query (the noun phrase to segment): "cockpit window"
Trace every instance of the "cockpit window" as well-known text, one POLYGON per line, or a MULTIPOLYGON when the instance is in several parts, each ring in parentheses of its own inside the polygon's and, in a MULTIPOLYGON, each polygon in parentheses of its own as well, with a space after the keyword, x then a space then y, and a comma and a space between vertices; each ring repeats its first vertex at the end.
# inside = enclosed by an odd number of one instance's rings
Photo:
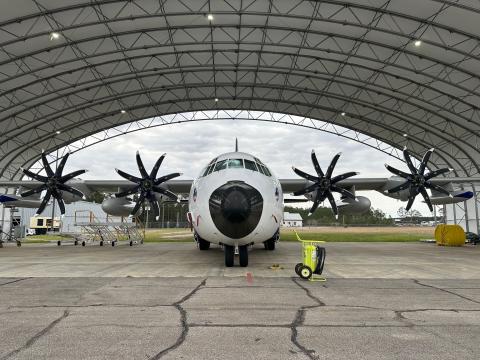
POLYGON ((217 162, 215 166, 214 171, 217 171, 222 170, 227 168, 228 160, 224 160, 217 162))
POLYGON ((247 169, 255 171, 259 171, 258 170, 256 166, 255 162, 250 160, 244 159, 245 167, 247 169))
POLYGON ((229 159, 228 162, 228 168, 243 168, 243 160, 241 159, 229 159))

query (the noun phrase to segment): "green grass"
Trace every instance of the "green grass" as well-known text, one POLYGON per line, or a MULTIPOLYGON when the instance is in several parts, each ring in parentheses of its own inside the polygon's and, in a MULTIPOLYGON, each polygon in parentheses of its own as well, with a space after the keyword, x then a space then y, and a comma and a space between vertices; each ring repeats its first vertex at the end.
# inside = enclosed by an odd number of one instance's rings
POLYGON ((31 235, 33 236, 29 236, 22 239, 22 242, 27 243, 35 244, 36 243, 47 243, 51 241, 55 241, 62 240, 60 241, 66 240, 72 238, 70 236, 60 235, 31 235))
MULTIPOLYGON (((395 233, 325 233, 307 232, 309 233, 300 234, 300 237, 305 240, 319 240, 329 242, 413 242, 428 238, 425 234, 395 233)), ((288 232, 284 233, 281 233, 280 241, 297 241, 296 236, 293 232, 288 232)))

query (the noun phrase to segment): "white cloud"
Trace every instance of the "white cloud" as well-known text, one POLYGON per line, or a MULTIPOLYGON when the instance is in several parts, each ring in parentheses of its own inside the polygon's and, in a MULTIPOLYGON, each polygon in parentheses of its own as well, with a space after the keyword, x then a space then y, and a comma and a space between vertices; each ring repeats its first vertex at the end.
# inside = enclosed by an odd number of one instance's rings
MULTIPOLYGON (((147 171, 152 168, 158 157, 163 153, 167 153, 159 175, 178 171, 184 174, 182 178, 193 179, 210 160, 220 154, 234 150, 235 138, 238 138, 240 151, 251 153, 266 163, 279 178, 298 178, 291 169, 292 165, 310 173, 315 173, 310 158, 311 149, 315 149, 317 156, 322 168, 327 168, 333 156, 339 152, 343 153, 335 169, 335 173, 350 171, 360 171, 359 177, 389 177, 390 173, 384 168, 384 162, 407 171, 406 165, 401 161, 370 147, 348 139, 320 131, 289 125, 264 122, 240 120, 211 120, 163 126, 130 133, 90 147, 71 155, 66 171, 84 168, 90 171, 82 177, 86 179, 116 179, 120 178, 113 169, 118 168, 135 175, 138 171, 135 160, 135 152, 139 150, 147 171)), ((384 196, 376 192, 364 192, 360 194, 370 197, 373 207, 378 208, 395 217, 398 208, 407 204, 384 196)), ((425 214, 429 214, 427 206, 418 197, 413 207, 425 214)))

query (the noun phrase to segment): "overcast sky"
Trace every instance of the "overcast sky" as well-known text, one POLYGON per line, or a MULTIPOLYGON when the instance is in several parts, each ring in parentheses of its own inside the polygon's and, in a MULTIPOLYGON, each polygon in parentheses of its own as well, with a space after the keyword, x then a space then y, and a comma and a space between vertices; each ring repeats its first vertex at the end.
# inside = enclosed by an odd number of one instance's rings
MULTIPOLYGON (((299 178, 291 169, 292 165, 314 175, 314 171, 310 156, 311 149, 315 150, 321 166, 326 169, 335 153, 342 152, 333 175, 349 171, 360 171, 359 177, 386 177, 391 176, 384 166, 385 162, 399 169, 408 170, 404 163, 377 150, 345 138, 319 131, 285 124, 234 120, 212 120, 177 124, 148 129, 121 136, 90 147, 71 155, 66 171, 80 169, 89 169, 88 173, 81 177, 85 179, 116 179, 120 178, 113 169, 118 168, 135 175, 138 171, 135 160, 135 152, 139 149, 147 171, 150 171, 158 157, 164 153, 168 153, 158 176, 172 172, 183 172, 182 179, 193 179, 210 160, 222 153, 233 151, 236 137, 239 143, 239 150, 250 153, 260 159, 280 178, 299 178)), ((396 216, 398 208, 407 204, 384 196, 375 191, 357 193, 369 197, 373 207, 378 208, 392 216, 396 216)), ((426 216, 430 213, 426 205, 417 197, 413 207, 426 216)))

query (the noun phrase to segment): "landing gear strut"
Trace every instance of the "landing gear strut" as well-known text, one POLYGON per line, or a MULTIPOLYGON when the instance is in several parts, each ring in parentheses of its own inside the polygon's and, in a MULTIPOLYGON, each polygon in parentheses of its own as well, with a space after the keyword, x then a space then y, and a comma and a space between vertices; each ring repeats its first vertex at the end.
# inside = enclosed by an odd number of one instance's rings
POLYGON ((194 237, 197 243, 200 250, 208 250, 210 247, 210 242, 207 241, 203 239, 195 232, 194 237))

